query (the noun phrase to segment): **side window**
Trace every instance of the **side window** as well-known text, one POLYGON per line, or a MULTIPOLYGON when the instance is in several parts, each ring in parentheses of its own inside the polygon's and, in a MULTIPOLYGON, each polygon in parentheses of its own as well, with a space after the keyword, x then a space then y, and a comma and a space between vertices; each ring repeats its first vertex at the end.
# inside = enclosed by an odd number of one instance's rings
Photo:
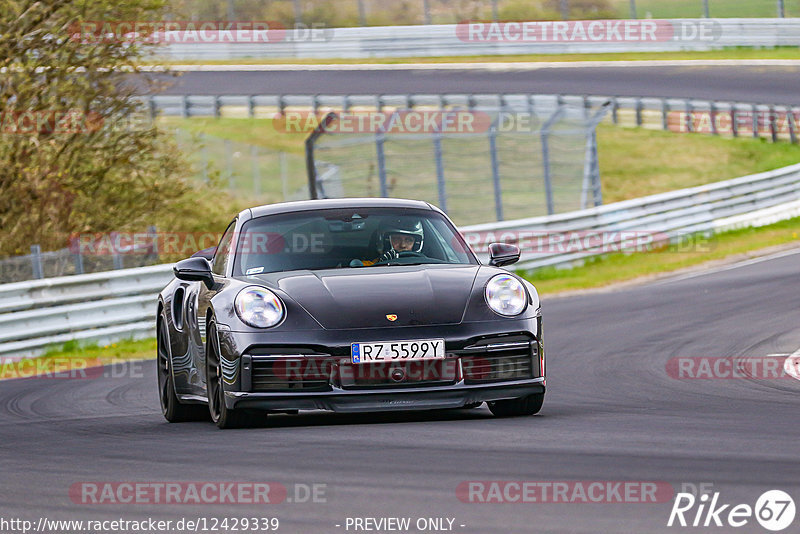
POLYGON ((217 275, 224 276, 227 262, 231 252, 231 246, 233 238, 236 221, 233 221, 226 230, 221 239, 212 262, 212 272, 217 275))

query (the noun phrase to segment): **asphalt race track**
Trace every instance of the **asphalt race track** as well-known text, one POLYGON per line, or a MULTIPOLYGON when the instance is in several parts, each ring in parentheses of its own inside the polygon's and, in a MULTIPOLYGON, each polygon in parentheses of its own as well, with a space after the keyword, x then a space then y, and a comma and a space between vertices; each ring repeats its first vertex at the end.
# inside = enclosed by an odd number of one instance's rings
POLYGON ((691 98, 771 104, 800 104, 800 67, 774 66, 767 67, 723 66, 588 67, 584 66, 502 71, 478 70, 344 70, 323 71, 305 70, 284 71, 184 72, 164 94, 225 95, 290 94, 338 94, 419 93, 428 94, 451 93, 504 93, 579 94, 691 98))
MULTIPOLYGON (((501 504, 460 502, 455 493, 460 481, 477 480, 579 481, 664 481, 679 492, 682 484, 712 483, 722 502, 754 504, 759 494, 774 487, 800 499, 800 382, 793 380, 677 380, 665 372, 668 359, 681 356, 737 357, 793 353, 800 345, 800 250, 793 254, 701 275, 603 293, 544 300, 549 389, 542 414, 532 418, 494 419, 486 408, 445 412, 347 415, 317 413, 273 417, 267 427, 220 432, 210 423, 166 424, 158 409, 154 362, 147 362, 141 375, 78 380, 31 379, 0 382, 0 472, 3 480, 0 496, 4 517, 63 519, 169 519, 236 516, 279 517, 281 533, 343 533, 346 517, 453 517, 455 533, 614 532, 697 531, 666 526, 673 501, 652 504, 556 503, 501 504), (325 502, 260 505, 197 505, 75 504, 68 495, 71 485, 85 481, 207 481, 280 482, 292 491, 295 484, 325 484, 325 502)), ((753 519, 737 532, 765 532, 753 519)))

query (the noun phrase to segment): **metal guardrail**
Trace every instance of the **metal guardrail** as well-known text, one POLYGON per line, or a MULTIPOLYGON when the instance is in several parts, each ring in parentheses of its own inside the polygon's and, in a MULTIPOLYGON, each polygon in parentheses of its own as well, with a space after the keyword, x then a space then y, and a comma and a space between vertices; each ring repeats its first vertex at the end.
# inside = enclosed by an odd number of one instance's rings
MULTIPOLYGON (((470 242, 489 237, 494 241, 514 241, 525 235, 537 234, 557 242, 570 232, 601 233, 613 237, 624 251, 624 231, 652 232, 660 240, 672 240, 688 234, 767 224, 800 215, 800 164, 772 171, 702 186, 635 199, 564 214, 465 227, 460 228, 470 242)), ((153 336, 157 294, 172 277, 171 265, 154 266, 9 284, 0 287, 0 358, 18 358, 39 354, 47 347, 73 339, 103 342, 129 337, 153 336)), ((524 246, 519 269, 580 263, 588 257, 606 252, 602 247, 576 251, 551 252, 530 251, 524 246)))
POLYGON ((789 167, 711 184, 624 201, 570 213, 512 221, 462 227, 461 231, 470 243, 485 244, 487 240, 517 243, 522 247, 521 261, 514 268, 533 269, 550 266, 569 266, 582 263, 586 258, 614 250, 634 252, 641 243, 639 239, 646 236, 649 245, 667 244, 698 233, 708 234, 741 227, 765 225, 789 218, 800 216, 800 163, 789 167), (577 237, 578 245, 570 244, 570 240, 577 237), (594 235, 602 236, 599 240, 587 239, 594 235), (589 246, 580 246, 589 241, 589 246))
POLYGON ((148 97, 145 102, 153 117, 158 115, 190 117, 199 116, 265 118, 271 119, 290 111, 310 111, 321 114, 328 111, 414 109, 422 108, 475 110, 484 108, 499 109, 522 113, 551 113, 563 105, 579 107, 589 110, 611 101, 611 111, 603 120, 619 124, 685 133, 694 132, 736 137, 764 137, 774 141, 787 140, 796 143, 799 136, 800 108, 786 105, 703 100, 686 98, 632 97, 589 95, 503 94, 461 94, 291 95, 231 95, 223 96, 201 95, 157 95, 148 97))
POLYGON ((492 34, 487 26, 482 38, 471 37, 466 27, 459 24, 334 28, 316 32, 301 29, 287 30, 283 38, 273 42, 231 41, 222 36, 203 42, 184 42, 171 36, 167 40, 168 44, 159 49, 159 58, 173 61, 188 60, 229 60, 249 58, 344 58, 419 57, 487 55, 590 53, 708 50, 730 47, 768 47, 800 45, 800 20, 788 18, 735 18, 726 19, 690 18, 692 19, 602 21, 612 25, 619 23, 608 38, 609 30, 589 25, 599 21, 549 21, 528 23, 548 26, 535 26, 531 37, 522 38, 518 28, 506 35, 503 25, 498 33, 492 34), (563 34, 553 34, 553 25, 563 25, 563 34), (647 22, 657 24, 655 32, 648 32, 647 22), (626 33, 626 23, 635 29, 626 33))
POLYGON ((41 354, 46 348, 72 340, 90 341, 105 343, 120 339, 150 337, 155 333, 156 294, 172 279, 172 265, 168 264, 7 284, 0 288, 0 358, 18 358, 41 354))

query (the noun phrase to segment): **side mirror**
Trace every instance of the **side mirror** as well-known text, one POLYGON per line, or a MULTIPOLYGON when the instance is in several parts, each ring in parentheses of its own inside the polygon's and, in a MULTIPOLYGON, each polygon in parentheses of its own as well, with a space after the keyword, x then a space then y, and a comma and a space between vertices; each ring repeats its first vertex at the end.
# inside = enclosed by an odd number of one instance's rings
POLYGON ((489 264, 493 266, 499 267, 516 263, 520 258, 520 248, 514 245, 503 243, 493 243, 488 246, 490 259, 489 264))
POLYGON ((187 281, 202 281, 210 290, 215 284, 209 261, 203 257, 190 257, 190 258, 182 260, 175 264, 173 271, 176 278, 187 281))
POLYGON ((210 261, 212 260, 215 254, 216 250, 216 246, 212 246, 201 250, 194 253, 191 257, 199 257, 204 258, 210 261))

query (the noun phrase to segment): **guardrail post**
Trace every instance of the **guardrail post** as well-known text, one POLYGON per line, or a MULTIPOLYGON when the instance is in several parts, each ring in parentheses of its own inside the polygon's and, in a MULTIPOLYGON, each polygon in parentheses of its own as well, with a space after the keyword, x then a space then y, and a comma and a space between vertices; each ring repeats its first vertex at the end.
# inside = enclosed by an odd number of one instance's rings
POLYGON ((784 0, 777 0, 777 14, 779 18, 785 18, 785 15, 784 0))
POLYGON ((43 268, 41 254, 41 247, 38 243, 30 246, 31 255, 32 273, 33 279, 43 279, 43 268))
POLYGON ((717 127, 717 112, 716 103, 712 100, 709 104, 709 110, 711 126, 711 130, 713 135, 719 135, 717 127))
POLYGON ((155 119, 157 115, 157 108, 155 100, 155 97, 151 95, 148 100, 148 105, 150 117, 151 121, 155 119))
POLYGON ((302 9, 301 5, 300 0, 292 0, 295 23, 299 25, 302 21, 302 9))
POLYGON ((668 103, 666 98, 662 98, 661 101, 662 128, 665 132, 669 129, 668 120, 668 103))
POLYGON ((366 17, 366 12, 364 4, 364 0, 357 0, 358 5, 359 21, 359 26, 363 27, 367 26, 366 17))
POLYGON ((794 109, 790 105, 787 109, 787 116, 789 129, 790 139, 792 144, 797 144, 798 140, 797 135, 797 126, 794 113, 794 109))
POLYGON ((112 255, 113 261, 113 269, 118 270, 123 269, 123 262, 122 257, 118 249, 118 247, 114 247, 114 251, 112 255))
POLYGON ((614 97, 611 97, 612 105, 612 121, 614 124, 618 124, 618 110, 619 106, 618 101, 616 96, 612 96, 614 97))
POLYGON ((255 96, 251 94, 248 98, 248 114, 249 118, 254 118, 255 116, 255 106, 256 108, 255 100, 255 96))
POLYGON ((316 179, 316 169, 314 155, 314 145, 316 138, 320 136, 331 122, 337 118, 336 113, 330 112, 325 115, 311 134, 306 138, 305 143, 306 167, 308 180, 309 196, 312 200, 319 198, 319 194, 316 179))
POLYGON ((760 123, 758 115, 758 109, 756 104, 752 104, 751 107, 752 117, 752 121, 753 137, 756 138, 760 137, 759 126, 760 128, 760 123))
POLYGON ((731 103, 731 122, 732 134, 734 138, 738 137, 738 124, 737 107, 736 103, 731 103))
POLYGON ((218 119, 221 115, 221 103, 220 96, 216 94, 213 98, 214 117, 218 119))
POLYGON ((284 98, 284 95, 279 95, 278 98, 278 107, 279 113, 281 116, 285 115, 285 110, 286 106, 284 98))
POLYGON ((380 197, 389 197, 388 192, 385 162, 384 145, 385 137, 383 129, 379 129, 376 133, 376 151, 379 183, 380 197))
POLYGON ((693 115, 693 107, 690 100, 686 100, 685 107, 686 105, 686 110, 685 125, 688 132, 694 132, 693 115))
POLYGON ((423 11, 424 23, 425 25, 429 25, 431 24, 431 20, 430 9, 429 0, 423 0, 423 11))
POLYGON ((75 274, 84 274, 84 267, 83 256, 81 252, 81 247, 79 239, 78 241, 78 248, 77 252, 73 253, 74 264, 75 268, 75 274))
POLYGON ((504 221, 502 199, 502 192, 499 171, 499 163, 497 151, 496 140, 497 131, 496 130, 496 123, 498 119, 495 119, 488 132, 488 136, 490 152, 490 159, 492 176, 494 192, 496 217, 497 221, 504 221))
POLYGON ((147 230, 150 235, 151 239, 151 253, 153 260, 153 264, 158 263, 159 253, 158 240, 158 236, 157 229, 155 225, 150 225, 147 230))
POLYGON ((635 0, 630 0, 629 6, 630 16, 631 19, 637 19, 636 7, 636 3, 635 0))
POLYGON ((313 94, 311 98, 312 98, 312 113, 316 116, 318 113, 319 103, 317 94, 313 94))
POLYGON ((641 98, 636 98, 635 105, 636 125, 640 127, 642 126, 642 105, 641 98))
POLYGON ((773 143, 777 142, 778 138, 777 129, 776 123, 775 110, 774 106, 770 106, 768 110, 769 116, 769 125, 771 137, 773 143))
POLYGON ((188 95, 182 95, 181 100, 181 117, 184 118, 188 118, 189 116, 189 102, 188 95))
MULTIPOLYGON (((569 20, 569 11, 568 0, 560 0, 560 11, 562 20, 569 20)), ((494 20, 497 20, 496 16, 494 20)))
POLYGON ((551 172, 549 156, 549 137, 550 129, 563 112, 564 107, 559 107, 545 122, 540 130, 540 134, 542 150, 543 164, 543 174, 546 202, 548 215, 552 215, 555 211, 551 179, 551 172))
POLYGON ((603 119, 608 110, 608 100, 592 117, 587 119, 585 124, 586 132, 586 141, 584 163, 584 171, 581 195, 581 209, 588 207, 588 198, 589 190, 591 189, 593 197, 594 206, 602 205, 602 193, 600 180, 599 161, 597 147, 597 139, 596 128, 603 119))
POLYGON ((709 0, 703 0, 703 17, 706 18, 710 18, 709 5, 709 0))
POLYGON ((439 202, 439 206, 446 214, 447 210, 446 185, 444 173, 443 158, 441 141, 442 135, 438 128, 434 132, 433 137, 435 161, 436 165, 437 182, 437 186, 439 202))

